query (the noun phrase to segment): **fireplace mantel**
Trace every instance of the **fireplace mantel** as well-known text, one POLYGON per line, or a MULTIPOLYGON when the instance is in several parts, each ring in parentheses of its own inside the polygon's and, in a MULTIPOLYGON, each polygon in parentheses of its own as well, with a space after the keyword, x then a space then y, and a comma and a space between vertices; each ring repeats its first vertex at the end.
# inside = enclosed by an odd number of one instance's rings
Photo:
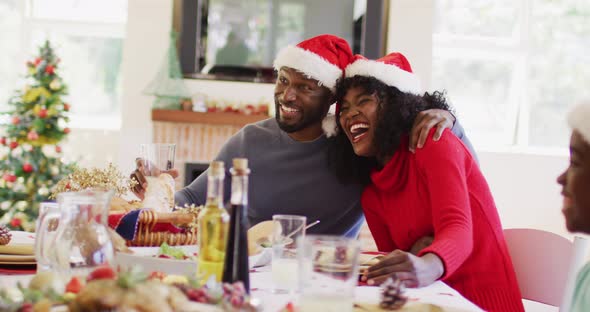
POLYGON ((202 124, 238 126, 242 127, 247 124, 252 123, 269 118, 269 116, 258 114, 254 115, 250 115, 228 112, 207 112, 209 113, 175 110, 154 109, 152 112, 152 121, 174 122, 187 123, 198 123, 202 124))
POLYGON ((225 142, 234 134, 247 124, 252 123, 269 118, 269 116, 261 115, 247 115, 235 113, 220 112, 210 113, 205 113, 175 110, 166 110, 152 109, 153 133, 153 141, 160 143, 172 143, 176 144, 176 155, 175 166, 179 171, 180 176, 177 180, 177 187, 182 187, 184 181, 185 169, 185 164, 196 163, 208 163, 213 160, 225 142))

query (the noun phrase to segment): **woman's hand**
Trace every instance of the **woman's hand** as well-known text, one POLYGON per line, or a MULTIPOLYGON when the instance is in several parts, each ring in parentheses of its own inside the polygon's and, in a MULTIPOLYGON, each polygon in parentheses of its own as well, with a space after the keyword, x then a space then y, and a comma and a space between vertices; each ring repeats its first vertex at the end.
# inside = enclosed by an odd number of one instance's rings
POLYGON ((411 253, 398 250, 394 250, 378 263, 368 268, 361 280, 368 282, 367 285, 378 285, 382 283, 389 277, 394 274, 408 287, 420 287, 430 285, 442 276, 444 272, 444 267, 440 258, 432 253, 428 253, 419 258, 411 253))
POLYGON ((431 109, 422 111, 416 116, 410 133, 409 148, 414 153, 416 148, 422 148, 427 138, 430 129, 436 126, 437 128, 433 136, 433 140, 437 141, 441 136, 444 130, 452 128, 456 119, 451 112, 440 109, 431 109))

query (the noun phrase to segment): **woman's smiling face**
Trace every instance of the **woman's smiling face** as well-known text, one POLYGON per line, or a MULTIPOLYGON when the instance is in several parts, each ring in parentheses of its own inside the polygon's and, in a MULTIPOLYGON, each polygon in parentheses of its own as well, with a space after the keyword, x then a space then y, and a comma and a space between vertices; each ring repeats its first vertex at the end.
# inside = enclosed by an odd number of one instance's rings
POLYGON ((353 147, 354 152, 359 156, 368 157, 374 157, 377 153, 377 147, 373 144, 378 117, 377 116, 379 109, 379 100, 375 94, 369 94, 361 87, 353 87, 348 90, 342 99, 340 108, 339 121, 342 128, 347 136, 353 147))

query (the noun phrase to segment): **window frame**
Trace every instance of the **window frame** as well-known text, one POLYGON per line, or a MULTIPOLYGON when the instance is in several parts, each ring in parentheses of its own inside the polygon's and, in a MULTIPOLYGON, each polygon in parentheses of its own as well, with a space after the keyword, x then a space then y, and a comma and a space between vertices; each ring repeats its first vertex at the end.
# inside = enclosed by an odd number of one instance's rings
MULTIPOLYGON (((91 22, 71 20, 59 19, 37 18, 33 16, 33 10, 34 0, 26 0, 22 1, 17 1, 22 20, 21 30, 23 39, 19 48, 23 64, 30 56, 30 51, 34 50, 32 39, 32 34, 38 30, 49 33, 57 33, 67 36, 75 36, 113 38, 124 39, 126 31, 126 22, 122 23, 110 22, 91 22)), ((81 114, 70 113, 69 118, 68 127, 77 129, 106 130, 119 130, 122 124, 121 111, 120 107, 108 114, 101 115, 81 114)), ((118 94, 119 101, 122 95, 118 94)))

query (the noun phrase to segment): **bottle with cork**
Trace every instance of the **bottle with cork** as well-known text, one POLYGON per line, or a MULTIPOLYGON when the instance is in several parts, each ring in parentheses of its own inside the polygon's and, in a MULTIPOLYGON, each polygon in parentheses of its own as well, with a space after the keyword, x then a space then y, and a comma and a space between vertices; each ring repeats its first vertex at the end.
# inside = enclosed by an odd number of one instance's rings
POLYGON ((247 231, 249 227, 247 215, 248 199, 248 180, 250 171, 248 167, 248 160, 245 158, 233 158, 233 166, 230 172, 232 175, 230 206, 229 210, 230 218, 228 238, 225 255, 225 259, 223 271, 223 282, 231 283, 242 282, 246 293, 250 291, 249 281, 248 244, 247 231))
POLYGON ((223 205, 224 191, 225 166, 223 162, 219 161, 213 161, 210 165, 208 173, 207 198, 205 207, 200 213, 198 219, 199 228, 198 231, 198 242, 199 248, 197 273, 200 279, 204 282, 209 280, 213 275, 216 281, 220 283, 222 276, 226 246, 228 228, 229 216, 223 205))

